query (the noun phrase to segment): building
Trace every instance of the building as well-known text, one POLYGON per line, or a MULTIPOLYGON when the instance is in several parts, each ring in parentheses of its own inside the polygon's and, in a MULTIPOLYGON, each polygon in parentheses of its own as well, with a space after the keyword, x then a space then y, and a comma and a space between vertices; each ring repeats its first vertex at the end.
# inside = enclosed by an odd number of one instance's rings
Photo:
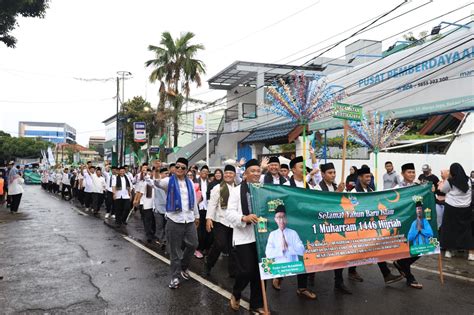
POLYGON ((19 137, 41 138, 43 140, 55 143, 71 143, 71 144, 76 142, 76 129, 65 123, 38 122, 20 121, 19 124, 19 137))
MULTIPOLYGON (((466 25, 448 28, 448 32, 429 38, 424 41, 385 43, 389 48, 384 52, 380 41, 358 40, 346 46, 346 55, 344 59, 321 57, 308 61, 302 66, 235 61, 207 81, 211 89, 225 90, 227 94, 226 108, 219 129, 210 137, 210 165, 220 165, 225 159, 257 158, 268 152, 271 145, 294 142, 298 156, 302 151, 302 143, 298 126, 291 126, 290 121, 261 109, 267 87, 280 77, 284 80, 297 71, 306 75, 325 74, 329 83, 344 87, 347 97, 340 102, 361 105, 366 113, 376 111, 402 120, 415 118, 425 120, 427 124, 424 133, 436 133, 444 125, 456 124, 448 144, 444 139, 437 139, 436 145, 446 148, 443 154, 427 152, 413 154, 408 160, 419 162, 417 168, 423 163, 432 163, 432 169, 438 174, 440 169, 448 168, 451 162, 458 161, 468 170, 474 169, 474 162, 472 158, 474 115, 470 115, 474 109, 474 75, 471 62, 474 58, 474 49, 467 38, 473 38, 474 22, 466 25), (459 112, 464 114, 446 118, 448 114, 452 115, 459 112)), ((330 118, 310 123, 308 132, 315 132, 318 137, 326 139, 326 134, 341 133, 342 120, 330 118)), ((181 156, 188 156, 192 164, 205 157, 206 143, 200 138, 170 157, 169 161, 181 156)), ((378 156, 397 162, 397 168, 408 159, 406 154, 384 152, 378 156)), ((364 160, 353 160, 354 165, 368 164, 373 166, 374 153, 364 160)), ((340 160, 332 159, 335 165, 340 168, 340 160)), ((346 175, 351 164, 346 162, 346 175)))
POLYGON ((103 144, 103 148, 104 152, 103 154, 106 161, 112 162, 112 154, 113 152, 117 152, 116 146, 117 132, 117 127, 116 116, 114 113, 114 115, 108 118, 102 122, 105 126, 105 138, 103 144))
POLYGON ((103 156, 104 154, 104 145, 106 138, 103 136, 90 136, 89 141, 88 147, 98 152, 103 156))

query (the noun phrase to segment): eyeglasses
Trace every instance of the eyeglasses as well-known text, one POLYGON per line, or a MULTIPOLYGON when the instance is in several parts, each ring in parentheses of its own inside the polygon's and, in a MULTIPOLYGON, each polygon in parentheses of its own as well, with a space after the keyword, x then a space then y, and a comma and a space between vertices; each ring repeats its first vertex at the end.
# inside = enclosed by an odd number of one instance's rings
POLYGON ((180 166, 176 165, 176 167, 175 165, 176 169, 186 170, 186 166, 180 166))

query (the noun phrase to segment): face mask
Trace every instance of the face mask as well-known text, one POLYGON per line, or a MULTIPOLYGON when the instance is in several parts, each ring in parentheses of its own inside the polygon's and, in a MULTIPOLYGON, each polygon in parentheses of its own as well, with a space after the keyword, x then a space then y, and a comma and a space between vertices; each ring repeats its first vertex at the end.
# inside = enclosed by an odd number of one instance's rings
POLYGON ((150 180, 151 178, 151 176, 147 174, 147 176, 146 174, 144 178, 146 179, 144 180, 150 180))

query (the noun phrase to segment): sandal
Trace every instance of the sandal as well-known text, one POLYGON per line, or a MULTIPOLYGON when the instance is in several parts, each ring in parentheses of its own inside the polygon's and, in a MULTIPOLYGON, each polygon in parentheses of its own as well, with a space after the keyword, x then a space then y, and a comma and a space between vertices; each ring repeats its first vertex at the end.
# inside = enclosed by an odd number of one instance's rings
POLYGON ((317 298, 317 295, 312 291, 308 289, 304 288, 302 289, 297 289, 297 295, 303 297, 307 298, 308 299, 313 300, 317 298))
POLYGON ((424 286, 420 283, 419 283, 415 280, 412 281, 407 283, 410 287, 417 289, 422 289, 423 287, 424 286))

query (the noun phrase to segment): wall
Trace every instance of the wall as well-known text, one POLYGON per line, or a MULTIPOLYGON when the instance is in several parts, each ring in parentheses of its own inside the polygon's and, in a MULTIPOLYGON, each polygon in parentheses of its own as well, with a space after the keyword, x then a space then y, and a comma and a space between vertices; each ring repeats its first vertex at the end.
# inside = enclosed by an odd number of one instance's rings
POLYGON ((223 134, 221 136, 219 142, 214 154, 210 156, 210 165, 215 166, 222 166, 222 162, 228 159, 237 159, 237 150, 238 142, 249 134, 246 132, 239 132, 241 133, 223 134))

